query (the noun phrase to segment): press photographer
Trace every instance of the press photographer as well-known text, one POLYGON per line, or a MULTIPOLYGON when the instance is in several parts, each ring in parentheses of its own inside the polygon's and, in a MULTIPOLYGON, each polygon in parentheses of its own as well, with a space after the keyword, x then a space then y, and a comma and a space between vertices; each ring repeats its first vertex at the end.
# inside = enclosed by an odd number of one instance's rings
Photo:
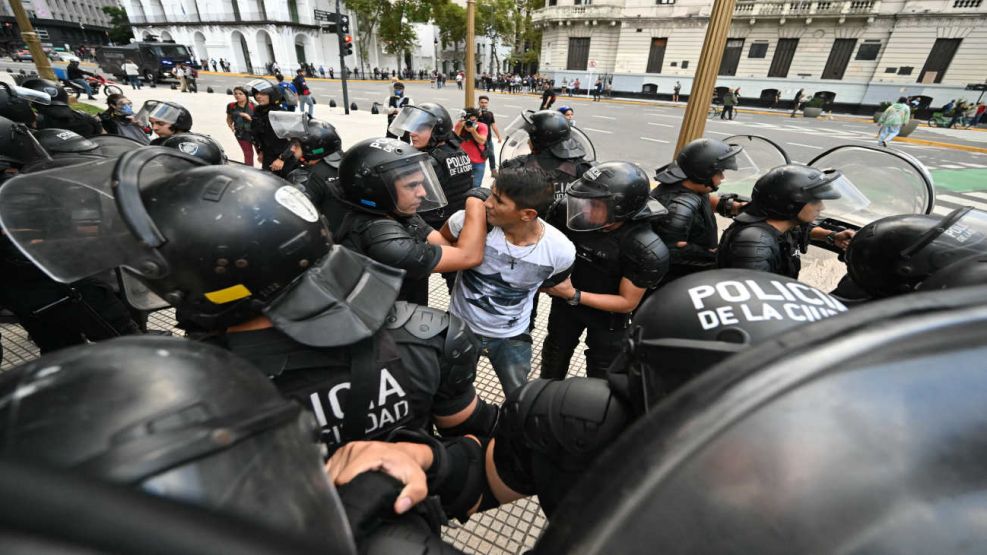
POLYGON ((486 144, 489 137, 489 129, 487 125, 478 121, 479 111, 475 108, 470 107, 465 109, 462 119, 457 122, 454 127, 454 133, 462 140, 461 147, 469 156, 473 170, 473 179, 474 187, 481 187, 486 164, 486 144))

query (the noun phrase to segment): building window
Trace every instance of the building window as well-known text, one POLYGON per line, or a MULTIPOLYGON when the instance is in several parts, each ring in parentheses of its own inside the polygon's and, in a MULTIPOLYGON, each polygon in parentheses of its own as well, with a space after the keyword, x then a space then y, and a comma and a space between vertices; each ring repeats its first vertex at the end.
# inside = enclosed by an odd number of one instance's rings
POLYGON ((548 0, 548 5, 549 7, 558 5, 557 4, 557 0, 548 0))
POLYGON ((680 66, 682 70, 683 69, 687 69, 689 66, 689 62, 687 61, 682 61, 680 66))
POLYGON ((885 73, 888 74, 893 74, 897 72, 897 68, 895 67, 888 67, 885 69, 885 73))
POLYGON ((656 5, 670 5, 675 4, 675 0, 656 0, 656 5))
POLYGON ((859 60, 872 61, 876 60, 881 49, 881 45, 879 41, 875 42, 867 41, 860 45, 856 55, 855 60, 859 60))
POLYGON ((911 75, 913 72, 914 67, 903 66, 898 68, 898 70, 897 74, 900 75, 911 75))
POLYGON ((577 38, 573 37, 569 39, 569 45, 566 70, 586 71, 587 67, 590 44, 590 38, 577 38))
POLYGON ((981 6, 982 0, 954 0, 953 8, 978 8, 981 6))
POLYGON ((722 76, 735 76, 736 74, 744 43, 744 39, 728 39, 723 54, 718 74, 722 76))
POLYGON ((826 79, 841 80, 845 73, 848 63, 856 45, 857 39, 836 39, 834 43, 824 69, 821 76, 822 79, 826 79))
POLYGON ((661 73, 662 69, 663 59, 665 54, 667 43, 667 38, 652 38, 646 69, 646 73, 661 73))
POLYGON ((917 82, 922 83, 941 83, 946 72, 962 40, 963 39, 937 39, 920 74, 917 82))
POLYGON ((748 57, 762 59, 766 58, 766 54, 768 49, 769 43, 767 42, 756 42, 751 44, 748 57))
POLYGON ((786 39, 779 39, 768 73, 768 77, 778 77, 782 78, 787 77, 796 50, 800 39, 786 39))

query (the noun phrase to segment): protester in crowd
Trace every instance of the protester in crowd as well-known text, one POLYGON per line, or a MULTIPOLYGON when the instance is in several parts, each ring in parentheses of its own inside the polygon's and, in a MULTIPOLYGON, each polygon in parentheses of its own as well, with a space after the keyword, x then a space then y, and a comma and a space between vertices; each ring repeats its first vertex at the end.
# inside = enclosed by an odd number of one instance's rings
POLYGON ((545 83, 543 86, 543 90, 541 104, 539 110, 545 110, 550 109, 556 100, 556 96, 552 88, 550 83, 545 83))
POLYGON ((142 85, 139 67, 132 61, 128 60, 120 66, 133 90, 138 90, 142 88, 142 85))
POLYGON ((882 113, 878 120, 880 127, 878 135, 878 140, 879 146, 886 147, 888 142, 892 141, 899 133, 902 126, 906 125, 910 118, 910 110, 906 97, 902 96, 882 113))
POLYGON ((292 83, 298 95, 298 102, 300 107, 300 111, 305 111, 307 106, 308 115, 312 116, 314 112, 315 100, 309 87, 306 81, 304 71, 300 69, 296 71, 296 75, 292 83))
POLYGON ((132 101, 122 94, 112 94, 107 97, 107 110, 99 114, 100 121, 107 134, 113 134, 133 139, 145 144, 149 143, 149 138, 142 127, 134 119, 134 113, 132 101))
POLYGON ((249 92, 244 86, 238 86, 233 89, 235 101, 228 104, 226 110, 228 126, 234 134, 244 156, 244 163, 249 166, 254 166, 254 145, 252 139, 251 128, 255 105, 249 98, 249 92))

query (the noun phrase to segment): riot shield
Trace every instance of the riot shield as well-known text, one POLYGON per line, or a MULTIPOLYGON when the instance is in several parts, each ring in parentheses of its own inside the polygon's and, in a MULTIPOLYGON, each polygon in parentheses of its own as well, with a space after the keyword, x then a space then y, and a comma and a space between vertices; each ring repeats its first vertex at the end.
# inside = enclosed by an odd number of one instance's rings
POLYGON ((726 143, 740 146, 744 149, 735 157, 738 169, 724 171, 724 181, 719 189, 721 193, 734 193, 749 197, 757 179, 771 169, 775 167, 791 163, 789 156, 784 149, 769 139, 753 135, 735 135, 722 140, 726 143))
POLYGON ((851 204, 841 199, 826 201, 822 216, 829 221, 848 227, 859 228, 884 217, 901 214, 930 214, 935 204, 935 193, 931 175, 925 166, 909 154, 890 149, 867 146, 846 145, 831 149, 812 160, 809 165, 820 169, 831 168, 839 170, 845 179, 857 189, 868 201, 863 207, 854 199, 847 199, 851 204))
MULTIPOLYGON (((503 143, 500 153, 500 161, 506 161, 524 155, 531 154, 528 138, 528 134, 521 126, 516 126, 512 123, 507 129, 505 134, 507 135, 503 143)), ((570 140, 576 140, 585 152, 583 159, 587 161, 596 161, 596 153, 594 145, 586 133, 572 125, 571 130, 570 140)))
POLYGON ((987 349, 987 288, 981 286, 905 297, 874 303, 843 315, 801 327, 726 360, 660 404, 625 433, 594 465, 561 505, 535 549, 536 553, 747 554, 838 553, 846 555, 949 553, 974 554, 987 552, 987 527, 982 518, 987 506, 986 482, 987 374, 982 371, 987 349))

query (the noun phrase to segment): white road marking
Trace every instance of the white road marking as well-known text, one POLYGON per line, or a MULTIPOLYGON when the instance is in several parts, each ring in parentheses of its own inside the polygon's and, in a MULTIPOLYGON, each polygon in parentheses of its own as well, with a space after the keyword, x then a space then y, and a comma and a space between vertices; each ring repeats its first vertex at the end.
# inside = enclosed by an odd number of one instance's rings
POLYGON ((953 164, 942 164, 941 163, 940 168, 945 169, 964 169, 964 166, 953 164))
POLYGON ((640 139, 648 141, 660 143, 665 144, 670 144, 670 142, 668 141, 646 137, 640 137, 640 139))
POLYGON ((962 206, 971 206, 983 210, 987 210, 987 203, 976 202, 964 197, 960 197, 948 194, 940 194, 936 196, 939 200, 947 202, 951 204, 962 206))
POLYGON ((786 144, 794 146, 796 146, 814 149, 820 149, 820 151, 823 147, 798 143, 791 142, 787 142, 786 144))
POLYGON ((987 166, 981 164, 962 162, 956 162, 956 163, 966 167, 973 168, 987 168, 987 166))
POLYGON ((979 192, 968 192, 964 194, 968 195, 973 196, 978 198, 987 199, 987 193, 979 192))
POLYGON ((616 120, 618 118, 608 116, 594 115, 593 115, 590 117, 596 118, 612 120, 616 120))
POLYGON ((352 97, 353 100, 370 100, 369 98, 363 97, 352 97))
POLYGON ((943 216, 947 215, 953 211, 952 209, 942 206, 935 206, 933 209, 933 213, 939 215, 943 215, 943 216))
POLYGON ((649 114, 652 115, 659 117, 663 117, 675 119, 679 120, 683 117, 680 115, 669 115, 658 113, 653 113, 653 112, 649 114))
POLYGON ((707 131, 708 133, 727 136, 733 135, 733 133, 720 132, 714 131, 707 131))
POLYGON ((671 128, 674 127, 670 124, 666 124, 653 122, 648 122, 649 125, 665 127, 671 128))
POLYGON ((603 130, 586 127, 582 127, 583 130, 591 131, 601 133, 608 134, 612 134, 612 132, 610 131, 603 130))
POLYGON ((516 108, 520 109, 524 107, 521 106, 504 104, 503 106, 511 108, 516 108))

